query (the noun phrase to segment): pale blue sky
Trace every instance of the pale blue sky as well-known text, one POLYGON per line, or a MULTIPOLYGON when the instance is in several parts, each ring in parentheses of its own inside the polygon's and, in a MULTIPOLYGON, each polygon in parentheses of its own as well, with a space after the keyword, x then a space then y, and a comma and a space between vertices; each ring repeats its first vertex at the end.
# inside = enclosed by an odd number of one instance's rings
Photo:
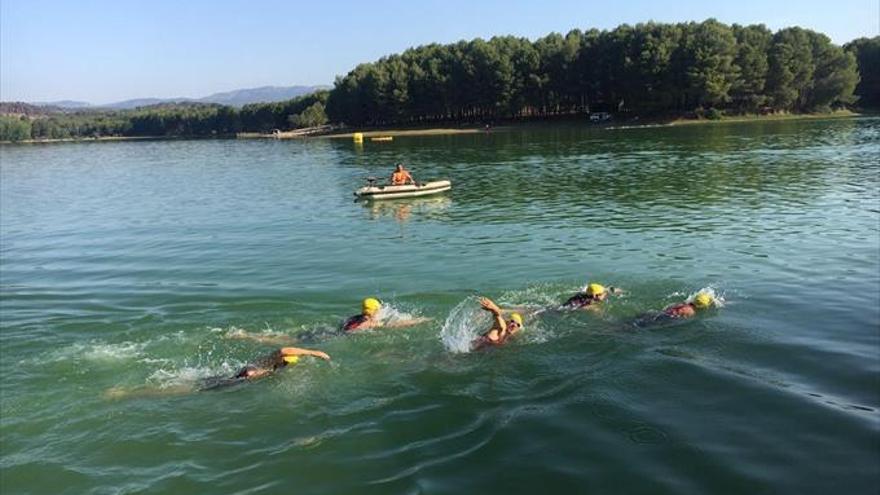
POLYGON ((696 0, 657 1, 529 0, 470 0, 416 1, 410 0, 330 1, 158 0, 149 1, 51 0, 0 0, 0 100, 38 101, 69 99, 103 103, 138 97, 204 96, 214 92, 267 85, 328 84, 358 64, 417 45, 507 34, 536 38, 554 31, 563 33, 573 28, 612 28, 621 23, 699 21, 712 16, 725 23, 763 23, 773 30, 795 24, 825 33, 838 45, 862 36, 876 36, 880 27, 880 0, 836 0, 814 1, 737 0, 722 3, 696 0))

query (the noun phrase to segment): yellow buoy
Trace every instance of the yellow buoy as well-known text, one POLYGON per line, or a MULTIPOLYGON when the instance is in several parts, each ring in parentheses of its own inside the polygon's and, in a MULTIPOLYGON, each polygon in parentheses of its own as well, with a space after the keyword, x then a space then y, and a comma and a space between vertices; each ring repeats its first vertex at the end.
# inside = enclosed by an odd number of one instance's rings
POLYGON ((357 132, 353 134, 353 141, 356 143, 363 143, 363 139, 364 139, 363 133, 359 132, 357 132))

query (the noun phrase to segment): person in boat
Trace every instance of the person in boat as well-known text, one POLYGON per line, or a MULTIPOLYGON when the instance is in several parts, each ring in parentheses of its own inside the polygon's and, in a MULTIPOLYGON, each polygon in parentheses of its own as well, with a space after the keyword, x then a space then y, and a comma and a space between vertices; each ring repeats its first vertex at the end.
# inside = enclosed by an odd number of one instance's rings
POLYGON ((380 300, 371 297, 363 300, 361 313, 348 318, 343 324, 342 330, 348 333, 356 331, 379 327, 390 328, 400 328, 407 327, 422 323, 431 319, 429 318, 415 318, 393 321, 383 320, 380 315, 382 304, 380 300))
POLYGON ((473 351, 505 344, 509 339, 523 328, 523 319, 520 313, 515 312, 511 313, 509 319, 505 320, 501 309, 493 301, 484 297, 479 300, 482 309, 491 313, 493 317, 493 323, 490 329, 472 342, 473 351))
POLYGON ((390 178, 390 184, 393 186, 405 185, 410 184, 416 184, 416 183, 409 171, 405 169, 402 163, 398 163, 395 169, 390 178))
POLYGON ((635 322, 635 326, 645 326, 655 324, 667 323, 672 321, 691 318, 695 316, 699 313, 713 307, 716 303, 712 295, 706 292, 700 292, 690 300, 668 306, 658 313, 650 313, 637 318, 635 322))
POLYGON ((618 295, 624 293, 621 289, 610 286, 607 288, 600 284, 596 283, 589 283, 584 290, 569 298, 566 302, 562 304, 561 309, 596 309, 600 303, 606 300, 611 294, 618 295))

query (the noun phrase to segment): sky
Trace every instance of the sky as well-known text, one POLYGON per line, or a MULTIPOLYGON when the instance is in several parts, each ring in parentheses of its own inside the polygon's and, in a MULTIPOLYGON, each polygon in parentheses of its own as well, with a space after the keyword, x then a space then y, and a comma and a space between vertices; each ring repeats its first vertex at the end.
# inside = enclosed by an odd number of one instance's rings
POLYGON ((764 24, 773 30, 795 25, 825 33, 837 44, 880 34, 880 0, 743 0, 719 2, 700 0, 649 1, 645 0, 442 0, 301 1, 189 0, 0 0, 0 101, 32 101, 79 100, 98 104, 143 97, 199 97, 222 91, 270 85, 331 85, 337 75, 345 74, 357 65, 413 46, 508 34, 534 39, 552 32, 564 33, 572 29, 612 29, 622 23, 700 21, 712 17, 728 24, 764 24))

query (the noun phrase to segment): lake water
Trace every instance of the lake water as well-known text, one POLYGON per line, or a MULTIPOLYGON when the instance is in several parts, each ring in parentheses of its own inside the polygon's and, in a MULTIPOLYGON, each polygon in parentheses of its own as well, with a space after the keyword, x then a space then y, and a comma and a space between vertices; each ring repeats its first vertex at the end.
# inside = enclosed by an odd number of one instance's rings
POLYGON ((880 118, 627 129, 540 127, 471 135, 408 137, 357 147, 345 139, 160 141, 2 147, 0 175, 0 386, 0 491, 11 494, 248 493, 382 494, 591 493, 777 494, 876 493, 880 488, 880 118), (489 325, 474 299, 485 294, 505 305, 553 306, 577 291, 590 280, 624 288, 598 312, 541 312, 510 345, 484 352, 465 352, 468 340, 489 325), (219 391, 181 393, 209 375, 228 374, 276 346, 239 338, 243 333, 290 338, 291 344, 326 350, 332 363, 307 358, 267 379, 219 391), (444 196, 371 204, 353 203, 352 192, 367 175, 386 176, 395 162, 407 162, 417 179, 449 178, 454 189, 444 196), (383 298, 390 319, 416 315, 433 319, 416 327, 339 335, 339 325, 368 295, 383 298), (724 303, 696 319, 658 328, 635 328, 633 319, 681 300, 710 288, 724 303))

